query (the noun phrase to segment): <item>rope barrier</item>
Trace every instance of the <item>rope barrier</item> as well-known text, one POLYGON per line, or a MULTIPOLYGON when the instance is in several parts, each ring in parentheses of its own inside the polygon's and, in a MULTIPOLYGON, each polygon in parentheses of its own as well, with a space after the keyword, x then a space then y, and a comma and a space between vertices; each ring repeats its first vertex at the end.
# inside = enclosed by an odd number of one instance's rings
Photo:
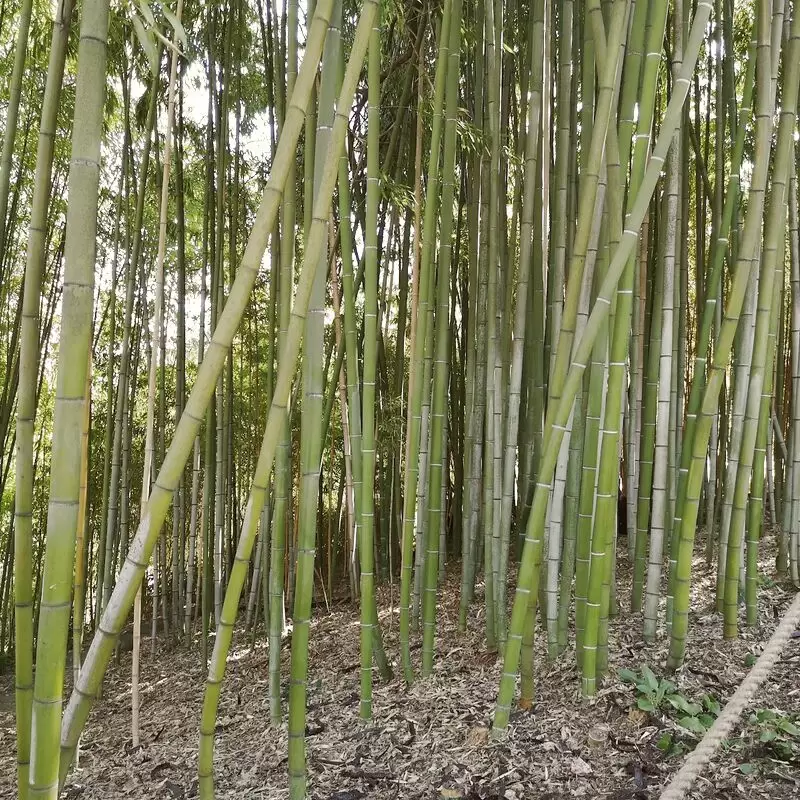
POLYGON ((800 624, 800 593, 798 593, 784 615, 765 648, 753 667, 695 749, 687 758, 684 764, 660 795, 660 800, 682 800, 703 768, 708 764, 722 742, 736 725, 745 709, 773 668, 793 632, 800 624))

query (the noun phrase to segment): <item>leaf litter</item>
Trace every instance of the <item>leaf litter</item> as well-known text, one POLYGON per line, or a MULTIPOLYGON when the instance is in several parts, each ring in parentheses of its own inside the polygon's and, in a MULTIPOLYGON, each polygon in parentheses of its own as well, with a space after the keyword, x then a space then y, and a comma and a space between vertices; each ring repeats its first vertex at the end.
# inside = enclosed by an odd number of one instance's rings
MULTIPOLYGON (((458 632, 459 565, 450 567, 439 592, 434 674, 406 688, 395 660, 395 678, 384 684, 375 673, 372 722, 359 719, 359 609, 344 601, 316 610, 309 648, 307 750, 309 796, 315 800, 416 800, 443 798, 474 800, 554 800, 558 798, 655 798, 683 761, 683 755, 669 757, 656 745, 666 731, 690 749, 699 737, 676 724, 663 710, 647 712, 638 709, 634 687, 618 678, 618 668, 638 669, 645 663, 662 676, 669 642, 662 624, 656 644, 646 646, 641 639, 641 615, 627 613, 630 570, 621 547, 617 589, 625 613, 609 620, 609 674, 592 700, 581 699, 579 672, 571 648, 552 663, 546 659, 546 637, 539 628, 536 640, 536 694, 532 710, 513 712, 507 738, 497 743, 490 738, 491 718, 502 663, 485 649, 482 586, 478 586, 465 633, 458 632)), ((62 796, 83 800, 118 798, 189 800, 198 796, 197 769, 198 727, 205 675, 196 640, 193 647, 160 642, 153 660, 144 646, 141 667, 141 746, 133 749, 130 734, 130 653, 111 666, 81 741, 80 760, 69 776, 62 796)), ((264 643, 250 650, 249 637, 239 629, 229 658, 216 729, 214 763, 216 798, 288 799, 286 723, 275 729, 269 725, 268 650, 264 643)), ((680 693, 692 701, 710 693, 723 704, 734 691, 791 599, 790 592, 771 582, 760 591, 758 625, 741 629, 741 639, 723 641, 719 616, 713 610, 714 576, 697 556, 686 663, 671 679, 680 693)), ((800 789, 800 764, 779 761, 758 747, 746 717, 687 797, 702 800, 714 798, 796 798, 800 789)), ((751 708, 771 708, 786 714, 800 714, 800 639, 794 637, 751 708)), ((0 797, 14 797, 15 753, 12 675, 0 676, 0 797)), ((397 610, 390 605, 391 588, 382 587, 378 598, 385 645, 390 658, 398 656, 397 610)), ((287 692, 290 648, 285 640, 281 653, 284 712, 287 692)), ((765 538, 761 561, 768 573, 775 555, 765 538)))

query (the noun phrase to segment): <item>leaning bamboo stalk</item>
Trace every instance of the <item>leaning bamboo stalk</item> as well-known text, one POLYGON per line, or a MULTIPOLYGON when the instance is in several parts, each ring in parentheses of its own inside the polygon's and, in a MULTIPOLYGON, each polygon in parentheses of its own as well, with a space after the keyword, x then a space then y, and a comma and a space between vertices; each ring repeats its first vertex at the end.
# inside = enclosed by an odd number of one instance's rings
MULTIPOLYGON (((73 755, 78 736, 84 725, 110 656, 133 599, 192 446, 220 372, 259 271, 259 266, 279 208, 282 191, 294 155, 319 61, 332 0, 319 0, 309 31, 303 64, 299 72, 268 182, 234 282, 211 339, 204 359, 166 455, 124 565, 86 657, 78 682, 67 706, 63 725, 60 779, 63 783, 73 755)), ((276 393, 285 406, 293 369, 282 363, 276 393)), ((295 314, 290 325, 292 339, 298 338, 303 319, 295 314)), ((299 308, 303 308, 308 295, 298 290, 299 308)), ((306 293, 311 287, 300 284, 306 293)))
MULTIPOLYGON (((632 303, 633 267, 629 258, 618 289, 608 352, 603 354, 603 368, 608 375, 602 410, 602 423, 599 430, 599 449, 586 604, 584 618, 581 660, 584 692, 589 695, 594 693, 597 674, 605 671, 607 659, 607 625, 610 603, 614 553, 614 537, 619 471, 619 445, 621 428, 623 393, 632 303)), ((620 156, 616 119, 612 117, 608 128, 606 148, 607 201, 603 234, 604 251, 602 260, 606 266, 609 253, 614 253, 622 233, 622 188, 620 156)), ((596 0, 589 5, 598 73, 616 63, 617 80, 624 60, 623 39, 613 28, 606 43, 601 7, 596 0)), ((627 20, 620 9, 621 20, 616 23, 623 26, 627 20)))
MULTIPOLYGON (((700 329, 697 338, 692 384, 689 395, 681 456, 675 518, 672 524, 678 528, 682 525, 682 512, 686 496, 686 482, 691 459, 693 437, 706 383, 706 369, 708 362, 708 354, 713 333, 719 326, 716 320, 721 314, 720 298, 722 269, 725 255, 728 250, 730 232, 732 228, 734 212, 738 205, 740 185, 740 167, 742 162, 746 132, 751 115, 756 66, 756 41, 754 37, 750 43, 742 100, 740 105, 730 174, 726 190, 720 227, 712 240, 709 257, 710 265, 707 269, 706 292, 700 329)), ((669 575, 676 574, 674 568, 669 575)), ((676 536, 681 536, 676 529, 676 536)))
MULTIPOLYGON (((336 113, 315 205, 313 221, 296 292, 286 346, 281 354, 275 388, 242 525, 242 529, 224 603, 220 624, 210 665, 202 715, 198 764, 202 797, 213 797, 211 763, 216 715, 228 650, 231 642, 235 617, 254 542, 256 523, 266 496, 266 489, 296 368, 308 306, 317 269, 327 242, 326 224, 350 107, 365 53, 374 16, 377 11, 376 4, 368 0, 361 14, 336 108, 336 113)), ((316 45, 315 35, 324 40, 330 6, 323 0, 316 6, 310 45, 316 45)), ((305 60, 298 76, 295 93, 305 89, 308 83, 309 54, 320 51, 307 45, 305 60)), ((305 770, 293 760, 293 791, 298 792, 298 786, 305 783, 305 770)), ((279 145, 279 152, 287 130, 292 131, 303 116, 287 113, 286 123, 279 145)), ((297 732, 295 719, 291 734, 302 744, 302 730, 297 732)), ((297 641, 299 617, 296 613, 293 641, 297 641)), ((225 311, 229 308, 234 295, 232 290, 225 311)), ((289 109, 299 111, 298 106, 292 101, 289 109)), ((308 625, 306 621, 304 636, 308 636, 308 625)), ((296 674, 293 680, 301 680, 296 674)))

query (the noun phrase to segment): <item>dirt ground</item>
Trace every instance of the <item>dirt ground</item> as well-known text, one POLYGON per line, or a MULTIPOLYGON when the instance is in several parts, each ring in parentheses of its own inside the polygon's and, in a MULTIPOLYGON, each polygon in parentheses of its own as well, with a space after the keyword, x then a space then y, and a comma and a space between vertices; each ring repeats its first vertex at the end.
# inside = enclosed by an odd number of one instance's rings
MULTIPOLYGON (((581 699, 579 676, 571 648, 555 662, 547 661, 545 636, 537 633, 537 696, 532 711, 514 713, 507 738, 498 744, 486 739, 502 665, 483 646, 483 605, 478 596, 465 635, 457 632, 459 568, 454 564, 441 588, 434 675, 407 688, 400 677, 374 687, 374 720, 364 724, 358 717, 359 631, 357 608, 344 603, 317 610, 311 636, 307 736, 310 797, 320 800, 463 798, 470 799, 655 798, 699 738, 678 724, 672 710, 641 711, 634 686, 619 677, 619 668, 638 670, 645 664, 663 676, 668 640, 662 627, 657 643, 646 647, 641 638, 641 615, 627 613, 629 580, 623 559, 618 578, 622 614, 610 623, 610 674, 592 701, 581 699), (671 739, 671 753, 657 747, 671 739)), ((158 643, 155 660, 145 645, 142 667, 141 747, 133 751, 130 736, 130 654, 124 655, 106 677, 103 699, 93 711, 82 740, 79 765, 71 774, 63 796, 70 798, 153 798, 179 800, 197 797, 198 724, 205 675, 198 647, 158 643)), ((288 798, 286 727, 269 727, 267 645, 251 646, 240 631, 230 654, 218 721, 215 749, 215 785, 217 798, 288 798)), ((793 596, 791 588, 765 579, 760 593, 758 626, 743 629, 740 640, 723 641, 720 617, 713 612, 713 576, 697 561, 686 664, 671 679, 684 699, 698 702, 707 694, 723 704, 736 688, 793 596)), ((771 722, 752 723, 746 717, 688 796, 697 800, 715 798, 797 798, 800 794, 800 738, 793 752, 780 751, 774 741, 760 741, 771 722)), ((772 710, 800 724, 800 638, 793 638, 750 711, 772 710)), ((14 796, 13 676, 0 677, 0 797, 14 796)), ((386 586, 379 599, 387 651, 396 663, 398 614, 386 586)), ((764 552, 763 575, 773 575, 772 553, 764 552)), ((288 676, 289 646, 282 650, 284 677, 288 676)))

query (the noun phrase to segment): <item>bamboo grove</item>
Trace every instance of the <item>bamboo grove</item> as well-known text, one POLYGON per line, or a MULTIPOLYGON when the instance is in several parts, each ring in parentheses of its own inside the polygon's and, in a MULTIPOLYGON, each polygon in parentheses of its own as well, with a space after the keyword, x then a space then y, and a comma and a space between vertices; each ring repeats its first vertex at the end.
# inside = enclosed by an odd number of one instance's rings
POLYGON ((80 736, 122 632, 131 630, 133 743, 139 738, 138 668, 161 641, 193 648, 209 669, 198 736, 200 797, 213 797, 214 731, 233 637, 268 640, 271 725, 287 725, 290 796, 306 797, 305 717, 311 620, 335 596, 360 604, 360 716, 380 718, 371 693, 375 681, 425 679, 437 663, 437 619, 448 586, 459 584, 459 626, 483 625, 486 649, 503 663, 492 732, 503 736, 513 707, 530 708, 535 690, 534 636, 542 637, 551 660, 575 652, 585 696, 595 695, 609 666, 609 619, 625 615, 646 642, 668 637, 670 669, 684 661, 696 576, 711 572, 725 638, 757 620, 760 552, 776 553, 771 577, 800 585, 800 225, 796 171, 800 10, 785 0, 436 0, 226 0, 222 3, 11 0, 0 7, 3 136, 0 180, 0 664, 15 670, 19 797, 56 797, 79 751, 80 736), (379 615, 377 588, 391 586, 393 613, 379 615), (291 674, 281 674, 280 646, 291 631, 291 674))

